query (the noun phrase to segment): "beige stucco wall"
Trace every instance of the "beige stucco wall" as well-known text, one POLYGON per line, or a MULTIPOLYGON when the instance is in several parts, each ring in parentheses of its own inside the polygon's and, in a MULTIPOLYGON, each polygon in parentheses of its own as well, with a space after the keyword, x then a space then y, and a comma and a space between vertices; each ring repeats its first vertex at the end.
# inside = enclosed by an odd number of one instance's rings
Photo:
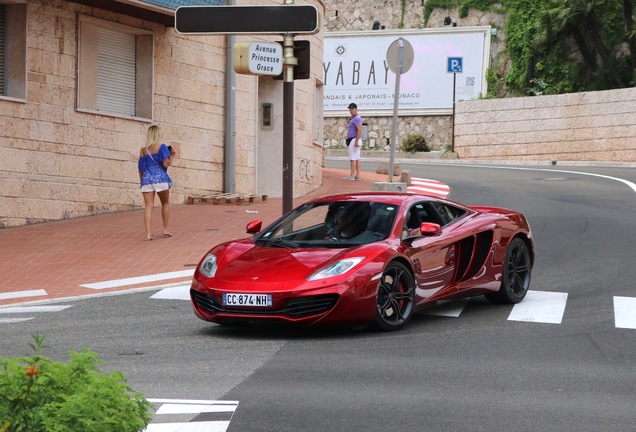
MULTIPOLYGON (((225 105, 225 36, 181 36, 173 28, 61 0, 28 0, 27 5, 27 87, 24 101, 0 96, 0 228, 139 208, 143 206, 136 163, 149 124, 159 124, 164 131, 164 143, 173 145, 178 155, 169 171, 175 184, 171 192, 171 203, 183 203, 188 196, 222 192, 224 188, 225 105), (78 18, 81 14, 153 32, 154 46, 153 119, 147 120, 77 111, 75 107, 77 79, 78 18)), ((257 97, 258 77, 237 75, 236 127, 236 193, 257 193, 256 183, 258 134, 256 125, 259 102, 257 97)), ((295 134, 296 160, 310 158, 313 164, 320 164, 322 143, 315 141, 312 131, 322 127, 322 117, 314 114, 318 77, 315 73, 313 79, 297 82, 295 104, 295 134)), ((295 197, 320 186, 321 178, 317 176, 297 183, 295 197)), ((303 38, 311 40, 314 63, 322 59, 322 33, 303 38)), ((325 6, 318 0, 307 3, 316 5, 322 14, 325 6)), ((312 64, 312 71, 322 70, 312 64)))
POLYGON ((460 159, 494 159, 632 162, 636 162, 636 88, 560 95, 497 99, 459 102, 456 107, 455 138, 455 150, 460 159))

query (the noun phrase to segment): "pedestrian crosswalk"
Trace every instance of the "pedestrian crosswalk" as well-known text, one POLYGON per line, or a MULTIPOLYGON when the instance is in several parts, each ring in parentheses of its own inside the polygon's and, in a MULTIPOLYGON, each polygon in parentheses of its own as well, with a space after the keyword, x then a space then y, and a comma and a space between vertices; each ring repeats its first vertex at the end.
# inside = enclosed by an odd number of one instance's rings
POLYGON ((53 305, 49 306, 19 306, 3 308, 0 308, 0 324, 9 324, 23 322, 35 318, 27 315, 44 313, 57 312, 71 307, 73 305, 58 305, 56 306, 53 305), (8 317, 3 317, 8 314, 8 317))
POLYGON ((184 400, 180 399, 148 399, 156 408, 155 414, 152 421, 143 432, 225 432, 228 428, 233 415, 238 406, 239 401, 184 400))
POLYGON ((636 298, 615 296, 613 299, 615 314, 615 327, 619 328, 636 329, 636 298))
MULTIPOLYGON (((530 290, 523 302, 513 306, 507 320, 513 321, 533 323, 562 324, 568 300, 568 293, 530 290)), ((41 305, 39 306, 22 306, 0 307, 0 324, 16 324, 35 319, 37 315, 62 311, 74 305, 41 305)), ((636 297, 613 296, 614 326, 618 328, 636 330, 636 297)), ((459 318, 471 299, 462 299, 443 302, 423 312, 424 315, 459 318)), ((164 288, 152 294, 150 298, 156 300, 173 300, 190 301, 190 282, 164 288)))

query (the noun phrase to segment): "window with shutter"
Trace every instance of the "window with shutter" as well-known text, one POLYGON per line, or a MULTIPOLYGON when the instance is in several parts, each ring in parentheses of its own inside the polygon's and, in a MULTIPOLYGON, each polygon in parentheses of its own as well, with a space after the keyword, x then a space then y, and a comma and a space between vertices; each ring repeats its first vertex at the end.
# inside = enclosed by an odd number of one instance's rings
POLYGON ((24 100, 26 96, 26 4, 0 4, 0 97, 24 100))
POLYGON ((78 52, 78 72, 77 109, 81 111, 97 112, 101 114, 152 119, 153 74, 153 41, 152 32, 102 20, 86 16, 80 16, 78 52))
POLYGON ((1 93, 3 96, 6 92, 5 83, 5 59, 6 55, 5 44, 5 6, 0 4, 0 87, 1 93))
POLYGON ((97 28, 97 61, 96 110, 135 116, 135 69, 136 58, 135 51, 135 36, 116 32, 101 28, 97 28))

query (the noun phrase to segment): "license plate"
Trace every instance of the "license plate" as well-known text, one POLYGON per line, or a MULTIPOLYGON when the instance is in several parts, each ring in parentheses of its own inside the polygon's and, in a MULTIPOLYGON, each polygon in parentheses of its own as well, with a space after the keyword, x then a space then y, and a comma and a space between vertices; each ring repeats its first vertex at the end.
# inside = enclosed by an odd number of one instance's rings
POLYGON ((252 294, 230 293, 223 293, 223 306, 261 307, 272 307, 272 294, 252 294))

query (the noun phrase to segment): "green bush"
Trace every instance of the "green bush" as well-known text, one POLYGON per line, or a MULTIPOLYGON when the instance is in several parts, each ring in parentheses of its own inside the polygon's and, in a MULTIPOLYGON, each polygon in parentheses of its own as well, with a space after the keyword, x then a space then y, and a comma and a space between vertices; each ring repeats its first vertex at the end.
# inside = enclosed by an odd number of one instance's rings
POLYGON ((112 374, 101 373, 96 365, 103 363, 94 353, 85 348, 82 352, 69 351, 70 359, 68 363, 56 362, 39 354, 43 347, 44 337, 34 335, 33 356, 9 359, 0 359, 0 432, 87 432, 142 432, 151 420, 149 411, 152 406, 140 393, 135 392, 126 385, 126 380, 121 372, 116 371, 112 374))
POLYGON ((420 134, 414 133, 409 133, 402 141, 400 145, 400 150, 409 152, 413 153, 418 152, 427 152, 431 151, 428 145, 424 136, 420 134))

